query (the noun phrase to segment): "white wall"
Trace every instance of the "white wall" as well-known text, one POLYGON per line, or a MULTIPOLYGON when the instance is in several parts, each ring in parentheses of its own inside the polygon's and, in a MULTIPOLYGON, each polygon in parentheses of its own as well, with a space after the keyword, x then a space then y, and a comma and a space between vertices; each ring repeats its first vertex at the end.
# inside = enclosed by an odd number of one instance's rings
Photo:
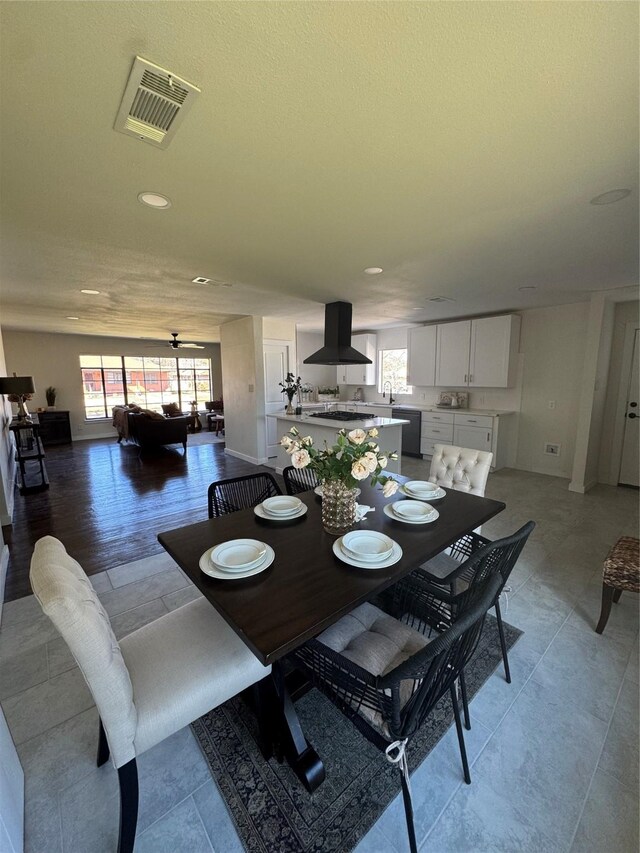
POLYGON ((336 368, 328 365, 307 365, 303 363, 305 358, 317 351, 324 345, 324 336, 320 333, 311 333, 298 331, 296 337, 297 361, 297 373, 305 384, 315 387, 336 387, 336 368))
MULTIPOLYGON (((174 352, 165 346, 149 346, 147 342, 135 339, 79 335, 57 334, 4 330, 4 343, 7 371, 23 375, 33 375, 37 391, 29 406, 31 410, 46 406, 45 388, 53 385, 58 391, 56 408, 70 411, 72 434, 74 439, 110 436, 116 435, 109 419, 85 421, 83 395, 79 359, 80 354, 147 356, 166 357, 174 352)), ((220 344, 208 344, 201 350, 178 350, 179 356, 210 358, 212 367, 213 400, 221 395, 222 387, 220 352, 220 344)))
MULTIPOLYGON (((12 417, 12 408, 5 395, 0 395, 0 525, 6 525, 11 524, 14 504, 15 462, 13 450, 14 444, 13 437, 8 427, 12 417)), ((2 331, 0 328, 0 376, 11 375, 6 364, 2 331)), ((3 553, 0 549, 0 559, 3 553)))
POLYGON ((619 395, 625 336, 627 324, 631 324, 636 328, 640 327, 639 311, 640 303, 636 300, 616 304, 614 316, 610 362, 606 386, 606 394, 602 426, 602 433, 599 452, 598 481, 616 486, 618 480, 619 458, 616 449, 617 445, 615 433, 616 417, 625 406, 626 400, 619 395), (617 458, 612 459, 612 451, 617 458))

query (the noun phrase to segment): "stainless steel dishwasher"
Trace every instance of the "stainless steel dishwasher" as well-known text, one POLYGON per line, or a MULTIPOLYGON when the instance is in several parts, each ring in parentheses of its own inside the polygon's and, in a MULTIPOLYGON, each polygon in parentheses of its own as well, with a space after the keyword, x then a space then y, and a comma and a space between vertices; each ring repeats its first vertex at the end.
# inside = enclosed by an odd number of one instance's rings
POLYGON ((392 410, 392 417, 405 420, 409 420, 409 424, 404 424, 402 428, 402 454, 405 455, 421 458, 420 448, 421 440, 421 422, 422 412, 419 410, 393 407, 392 410))

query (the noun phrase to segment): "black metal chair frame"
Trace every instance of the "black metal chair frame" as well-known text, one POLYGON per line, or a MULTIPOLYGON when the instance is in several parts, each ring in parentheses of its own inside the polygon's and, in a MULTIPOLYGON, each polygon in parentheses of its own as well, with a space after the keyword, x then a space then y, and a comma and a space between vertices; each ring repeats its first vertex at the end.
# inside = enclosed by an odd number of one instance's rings
POLYGON ((273 475, 269 473, 257 473, 250 475, 222 480, 211 483, 208 489, 208 515, 210 519, 243 509, 254 507, 267 498, 281 495, 282 493, 273 475))
MULTIPOLYGON (((408 765, 405 754, 407 741, 414 735, 429 715, 438 701, 446 694, 450 694, 466 784, 471 782, 455 682, 476 651, 486 613, 492 605, 501 582, 500 578, 491 575, 484 583, 477 583, 469 590, 466 600, 467 608, 458 619, 420 651, 383 676, 375 676, 316 639, 309 641, 291 654, 291 659, 358 729, 371 743, 388 754, 393 749, 399 751, 395 761, 400 770, 408 834, 412 853, 417 850, 410 790, 408 765), (362 706, 380 714, 388 733, 386 737, 359 713, 362 706), (410 697, 404 703, 401 699, 401 684, 412 680, 410 697)), ((415 595, 415 579, 411 575, 395 584, 392 605, 393 615, 425 634, 432 629, 430 612, 415 595)), ((384 609, 389 600, 382 599, 378 602, 384 609)))
POLYGON ((315 473, 307 468, 297 469, 293 466, 287 466, 282 473, 286 491, 288 495, 294 495, 314 489, 321 484, 315 473))

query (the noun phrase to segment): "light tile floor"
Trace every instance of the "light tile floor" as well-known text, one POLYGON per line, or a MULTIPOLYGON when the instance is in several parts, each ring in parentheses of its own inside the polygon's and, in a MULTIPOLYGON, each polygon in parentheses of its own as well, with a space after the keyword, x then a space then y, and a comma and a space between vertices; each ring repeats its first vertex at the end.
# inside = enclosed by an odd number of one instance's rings
MULTIPOLYGON (((538 525, 512 576, 503 616, 526 632, 511 653, 513 684, 507 685, 499 669, 471 704, 473 727, 466 739, 472 768, 472 786, 462 784, 455 734, 450 730, 413 776, 417 834, 421 848, 432 853, 496 851, 636 853, 638 846, 638 597, 625 593, 614 609, 603 637, 593 633, 600 606, 601 564, 611 544, 622 534, 638 535, 638 494, 600 485, 587 495, 569 494, 565 480, 507 470, 491 475, 487 495, 505 500, 508 509, 482 529, 491 539, 511 532, 531 517, 538 525)), ((117 777, 110 764, 96 769, 97 715, 90 696, 68 651, 30 596, 5 605, 0 641, 0 699, 25 771, 27 853, 106 853, 115 849, 118 811, 117 777)), ((229 815, 189 727, 140 757, 141 796, 137 853, 231 853, 242 849, 229 815)), ((199 594, 165 553, 92 577, 120 638, 199 594)), ((408 850, 401 800, 398 796, 358 846, 358 853, 390 853, 408 850)), ((427 463, 405 462, 404 474, 424 477, 427 463)))

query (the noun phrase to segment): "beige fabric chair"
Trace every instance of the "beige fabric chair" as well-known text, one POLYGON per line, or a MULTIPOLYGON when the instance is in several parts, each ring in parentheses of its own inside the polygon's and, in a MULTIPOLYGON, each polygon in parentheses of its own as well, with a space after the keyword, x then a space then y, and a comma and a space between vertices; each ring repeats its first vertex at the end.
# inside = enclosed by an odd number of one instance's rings
POLYGON ((493 457, 491 452, 481 451, 454 446, 435 444, 430 469, 428 480, 440 486, 468 492, 483 497, 493 457))
POLYGON ((60 540, 47 536, 37 541, 31 563, 30 579, 36 598, 68 645, 91 691, 100 716, 98 765, 105 763, 110 753, 119 776, 121 806, 119 852, 133 851, 137 819, 138 797, 137 756, 212 709, 269 675, 271 667, 265 668, 203 597, 168 614, 117 641, 105 610, 82 567, 69 555, 60 540))

